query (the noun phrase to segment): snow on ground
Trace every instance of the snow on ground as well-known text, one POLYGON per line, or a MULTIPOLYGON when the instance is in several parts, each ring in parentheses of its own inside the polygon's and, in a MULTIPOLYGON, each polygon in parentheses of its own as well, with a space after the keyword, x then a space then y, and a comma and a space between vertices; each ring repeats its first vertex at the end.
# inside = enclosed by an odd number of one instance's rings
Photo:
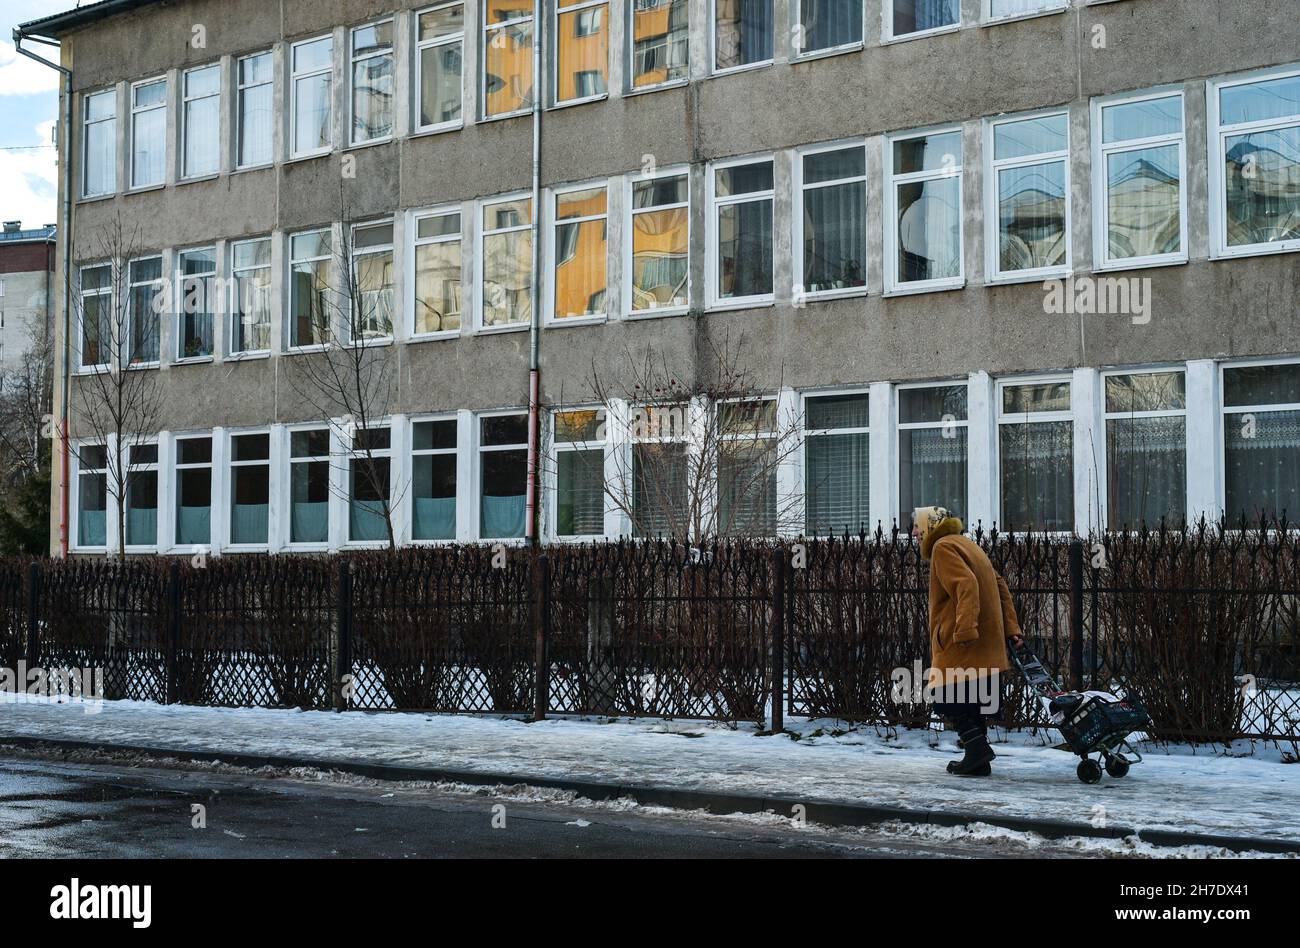
POLYGON ((78 704, 15 702, 12 695, 0 695, 0 736, 75 740, 162 748, 305 757, 317 760, 359 761, 522 776, 580 779, 634 785, 780 796, 785 798, 966 811, 990 817, 1001 815, 1229 835, 1300 840, 1300 765, 1286 765, 1274 750, 1250 756, 1189 748, 1141 748, 1146 757, 1127 777, 1084 786, 1075 776, 1076 756, 1046 745, 1042 735, 1000 733, 993 778, 965 779, 948 776, 944 765, 957 755, 952 734, 851 728, 841 722, 790 719, 786 727, 800 736, 758 736, 752 726, 734 729, 706 722, 556 718, 537 723, 498 717, 420 714, 204 708, 125 701, 106 702, 94 715, 78 704))

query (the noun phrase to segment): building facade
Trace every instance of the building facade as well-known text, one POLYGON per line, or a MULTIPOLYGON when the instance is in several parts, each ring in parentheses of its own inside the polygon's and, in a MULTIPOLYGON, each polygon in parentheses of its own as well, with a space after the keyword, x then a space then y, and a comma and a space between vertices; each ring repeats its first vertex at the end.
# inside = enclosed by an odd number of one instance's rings
MULTIPOLYGON (((71 265, 75 313, 105 305, 104 233, 120 221, 143 238, 122 267, 133 305, 145 306, 145 287, 225 280, 238 304, 172 308, 132 345, 132 370, 155 373, 163 395, 150 445, 139 445, 126 533, 132 553, 340 550, 386 542, 369 513, 388 502, 398 543, 513 539, 525 535, 534 304, 541 406, 574 406, 595 369, 614 373, 630 353, 653 353, 688 383, 707 384, 714 348, 738 343, 770 428, 799 440, 774 467, 772 496, 792 498, 793 520, 758 514, 756 525, 788 534, 892 525, 918 504, 944 503, 973 524, 1067 532, 1170 518, 1300 514, 1300 19, 1295 0, 581 0, 332 0, 109 0, 22 27, 28 36, 57 39, 74 88, 72 230, 60 251, 71 265), (295 361, 318 357, 343 247, 354 266, 348 294, 367 302, 357 341, 382 352, 397 382, 390 406, 367 434, 325 416, 287 380, 295 361), (354 462, 361 439, 386 486, 363 485, 354 462)), ((580 454, 608 476, 634 476, 637 444, 604 435, 584 417, 543 411, 539 527, 543 539, 627 536, 631 521, 565 458, 580 454)), ((78 423, 76 388, 105 366, 87 319, 69 318, 67 551, 112 553, 118 532, 105 484, 110 447, 78 423)), ((56 476, 52 549, 59 551, 62 478, 56 476)))
POLYGON ((4 222, 0 238, 0 379, 6 379, 19 371, 32 350, 35 337, 48 330, 53 313, 56 229, 53 225, 24 229, 19 221, 4 222))

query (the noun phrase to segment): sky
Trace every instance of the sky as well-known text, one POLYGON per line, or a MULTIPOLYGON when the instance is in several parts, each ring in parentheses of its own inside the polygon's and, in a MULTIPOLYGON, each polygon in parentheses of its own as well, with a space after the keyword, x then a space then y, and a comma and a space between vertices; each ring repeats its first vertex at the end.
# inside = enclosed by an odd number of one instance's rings
MULTIPOLYGON (((16 53, 11 37, 13 27, 21 23, 67 10, 79 5, 78 0, 3 0, 0 36, 0 183, 0 221, 22 220, 24 227, 36 227, 57 221, 57 155, 53 138, 58 112, 58 89, 60 74, 16 53)), ((52 47, 33 45, 32 50, 57 61, 59 51, 52 47)))

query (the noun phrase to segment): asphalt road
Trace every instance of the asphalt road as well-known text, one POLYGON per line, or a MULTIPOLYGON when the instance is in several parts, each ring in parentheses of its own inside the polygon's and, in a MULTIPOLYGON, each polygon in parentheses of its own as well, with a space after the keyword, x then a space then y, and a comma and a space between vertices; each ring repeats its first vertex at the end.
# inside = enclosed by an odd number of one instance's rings
POLYGON ((886 833, 793 826, 788 820, 716 817, 662 810, 580 803, 543 791, 515 787, 491 791, 389 783, 319 775, 152 765, 5 749, 0 752, 0 857, 234 858, 265 857, 537 857, 637 858, 686 857, 784 858, 937 857, 1024 855, 1024 850, 1009 844, 921 842, 886 833))

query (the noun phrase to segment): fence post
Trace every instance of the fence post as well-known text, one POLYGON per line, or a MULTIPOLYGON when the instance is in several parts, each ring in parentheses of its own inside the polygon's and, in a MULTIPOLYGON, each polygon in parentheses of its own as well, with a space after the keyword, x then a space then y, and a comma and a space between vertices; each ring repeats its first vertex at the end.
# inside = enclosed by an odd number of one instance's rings
POLYGON ((771 626, 770 687, 772 707, 770 729, 773 733, 784 731, 784 663, 787 563, 788 551, 779 545, 773 550, 772 567, 772 607, 771 626))
POLYGON ((1083 687, 1083 644, 1084 640, 1083 623, 1083 601, 1084 589, 1083 572, 1084 552, 1082 540, 1076 538, 1071 540, 1068 549, 1069 589, 1069 625, 1070 643, 1069 662, 1070 688, 1079 692, 1083 687))
POLYGON ((546 553, 541 553, 534 559, 532 609, 531 621, 535 634, 535 687, 533 721, 540 721, 545 719, 549 704, 549 669, 548 646, 549 606, 549 561, 546 553))
MULTIPOLYGON (((27 665, 29 669, 36 667, 39 663, 40 644, 39 639, 39 617, 40 567, 39 562, 34 561, 29 564, 26 589, 27 611, 26 609, 27 621, 25 649, 27 665)), ((21 653, 15 642, 15 667, 21 653)))
POLYGON ((352 628, 353 610, 352 579, 348 560, 344 557, 339 557, 336 596, 336 636, 334 652, 335 659, 333 704, 336 711, 347 711, 350 701, 350 677, 352 673, 352 628))
POLYGON ((179 695, 177 665, 181 628, 181 566, 179 560, 173 560, 170 565, 168 587, 168 612, 166 666, 166 691, 165 700, 167 704, 177 703, 179 695))

